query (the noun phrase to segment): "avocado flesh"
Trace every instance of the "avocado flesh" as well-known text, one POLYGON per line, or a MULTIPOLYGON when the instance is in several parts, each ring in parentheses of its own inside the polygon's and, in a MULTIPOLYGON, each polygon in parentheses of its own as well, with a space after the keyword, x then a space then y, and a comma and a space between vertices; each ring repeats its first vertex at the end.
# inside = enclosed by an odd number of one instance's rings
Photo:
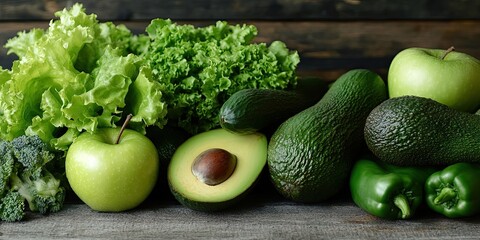
POLYGON ((383 161, 396 165, 427 166, 444 166, 459 162, 467 162, 480 163, 480 116, 473 114, 456 110, 428 98, 412 96, 405 96, 390 99, 377 106, 368 116, 365 127, 365 140, 370 150, 383 161))
POLYGON ((202 210, 206 211, 223 209, 236 202, 237 198, 243 196, 246 191, 249 190, 256 181, 266 164, 267 152, 267 140, 264 134, 258 133, 243 135, 235 134, 223 129, 216 129, 198 134, 190 138, 178 147, 170 162, 167 175, 169 185, 171 190, 175 197, 180 203, 196 210, 202 210), (231 176, 223 182, 215 186, 208 185, 196 178, 192 172, 192 165, 198 155, 207 150, 214 148, 219 148, 224 149, 235 155, 237 159, 236 167, 231 176))

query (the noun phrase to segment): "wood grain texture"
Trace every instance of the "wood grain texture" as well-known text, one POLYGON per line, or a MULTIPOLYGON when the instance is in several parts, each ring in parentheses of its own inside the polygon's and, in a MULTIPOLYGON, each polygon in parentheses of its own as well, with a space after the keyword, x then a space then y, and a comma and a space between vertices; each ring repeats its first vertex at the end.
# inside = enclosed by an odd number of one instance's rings
POLYGON ((96 12, 101 19, 144 20, 157 17, 187 20, 223 19, 282 20, 293 20, 306 19, 313 20, 326 19, 330 20, 377 19, 479 19, 480 1, 472 0, 461 0, 457 1, 441 0, 436 1, 426 0, 410 0, 400 1, 378 0, 269 0, 255 1, 233 0, 228 1, 222 0, 198 0, 194 1, 180 0, 164 0, 160 1, 142 0, 119 0, 115 1, 81 0, 74 1, 66 0, 1 0, 0 5, 0 19, 7 20, 36 20, 41 19, 46 20, 51 18, 53 12, 72 5, 75 2, 83 3, 89 12, 96 12))
POLYGON ((137 208, 126 212, 116 213, 105 213, 95 212, 75 198, 69 198, 63 211, 45 216, 29 213, 24 221, 13 223, 1 222, 0 227, 0 239, 167 239, 303 239, 411 239, 480 239, 480 216, 458 219, 449 219, 431 211, 424 204, 410 220, 384 220, 364 212, 353 203, 346 187, 337 195, 326 201, 314 204, 302 204, 289 201, 276 192, 268 177, 267 172, 263 172, 255 188, 236 206, 221 212, 208 213, 191 210, 179 204, 165 187, 160 189, 137 208))
POLYGON ((379 219, 364 212, 347 199, 337 199, 326 203, 307 205, 292 203, 279 198, 257 195, 248 197, 239 207, 219 213, 206 213, 194 211, 172 202, 160 202, 155 204, 143 205, 136 210, 120 213, 100 213, 92 211, 85 204, 68 204, 63 211, 47 216, 31 215, 26 221, 19 223, 1 223, 0 228, 0 239, 63 239, 67 238, 84 239, 149 239, 153 238, 164 239, 480 239, 480 218, 471 218, 459 220, 454 220, 441 217, 431 212, 425 212, 413 219, 392 221, 379 219))
MULTIPOLYGON (((299 66, 299 75, 312 75, 321 77, 326 80, 334 80, 342 73, 354 68, 368 68, 377 71, 385 76, 390 63, 395 54, 408 47, 422 47, 446 49, 453 45, 459 51, 467 53, 480 59, 480 49, 477 44, 480 37, 480 20, 423 21, 403 21, 398 20, 384 21, 282 21, 246 21, 229 21, 233 24, 240 23, 254 24, 258 29, 258 35, 255 41, 269 43, 275 40, 284 41, 290 49, 298 51, 301 57, 301 62, 299 66)), ((0 45, 4 45, 8 39, 15 36, 17 32, 34 28, 48 28, 48 22, 0 22, 0 45)), ((119 21, 118 24, 124 24, 135 34, 143 33, 150 21, 119 21)), ((9 68, 15 57, 10 55, 6 55, 6 49, 2 48, 0 52, 0 67, 9 68)), ((198 26, 203 26, 214 23, 214 21, 178 21, 179 24, 192 24, 198 26)))

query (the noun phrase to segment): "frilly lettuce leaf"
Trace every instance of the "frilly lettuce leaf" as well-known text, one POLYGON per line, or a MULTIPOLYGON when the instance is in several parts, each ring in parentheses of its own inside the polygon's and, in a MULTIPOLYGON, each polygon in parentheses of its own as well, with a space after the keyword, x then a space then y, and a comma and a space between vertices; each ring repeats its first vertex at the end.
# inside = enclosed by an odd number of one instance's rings
POLYGON ((179 25, 167 19, 154 19, 146 29, 146 35, 135 36, 132 46, 134 52, 144 57, 151 68, 154 76, 162 85, 164 89, 164 98, 168 106, 168 118, 169 124, 180 126, 192 134, 208 130, 219 126, 217 115, 223 102, 236 91, 247 88, 261 88, 282 89, 293 88, 296 84, 295 70, 299 62, 298 52, 288 50, 284 43, 279 41, 272 42, 268 47, 266 43, 252 43, 257 33, 257 29, 251 25, 231 25, 222 21, 206 27, 195 27, 191 25, 179 25))
POLYGON ((166 111, 162 97, 162 86, 152 78, 150 71, 139 57, 129 53, 130 43, 132 35, 128 29, 122 25, 117 26, 112 23, 99 23, 94 14, 87 15, 81 4, 76 4, 71 8, 56 13, 58 19, 51 21, 48 29, 44 30, 33 29, 29 32, 21 32, 16 37, 9 40, 5 46, 9 53, 17 54, 18 60, 14 61, 11 71, 1 70, 0 75, 0 139, 12 139, 23 134, 36 134, 57 149, 65 150, 82 131, 92 132, 101 127, 116 127, 126 114, 131 113, 135 115, 131 121, 132 127, 144 133, 146 125, 164 126, 166 111))

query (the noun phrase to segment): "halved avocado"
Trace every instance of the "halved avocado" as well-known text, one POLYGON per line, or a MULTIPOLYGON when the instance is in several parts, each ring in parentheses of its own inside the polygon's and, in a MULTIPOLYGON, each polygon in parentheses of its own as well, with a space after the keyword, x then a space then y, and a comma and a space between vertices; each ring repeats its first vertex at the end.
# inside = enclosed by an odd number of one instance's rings
POLYGON ((223 129, 216 129, 194 135, 177 148, 169 164, 167 175, 170 190, 178 201, 185 206, 195 210, 204 211, 216 211, 225 209, 238 202, 252 187, 260 175, 266 164, 267 152, 267 137, 261 133, 257 133, 242 135, 230 132, 223 129))

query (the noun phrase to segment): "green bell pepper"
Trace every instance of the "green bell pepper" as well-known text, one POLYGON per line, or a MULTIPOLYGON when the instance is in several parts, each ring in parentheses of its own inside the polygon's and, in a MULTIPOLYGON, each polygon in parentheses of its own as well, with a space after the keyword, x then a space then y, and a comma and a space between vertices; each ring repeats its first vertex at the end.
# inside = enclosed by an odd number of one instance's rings
POLYGON ((350 189, 353 201, 359 207, 368 213, 381 218, 390 219, 407 219, 412 217, 417 209, 423 202, 423 190, 426 179, 435 171, 434 169, 419 167, 400 167, 374 160, 362 158, 355 163, 352 170, 350 180, 350 189))
POLYGON ((450 218, 455 218, 472 216, 480 213, 480 165, 468 163, 457 163, 446 167, 440 171, 434 173, 426 180, 425 187, 427 205, 433 210, 450 218))

